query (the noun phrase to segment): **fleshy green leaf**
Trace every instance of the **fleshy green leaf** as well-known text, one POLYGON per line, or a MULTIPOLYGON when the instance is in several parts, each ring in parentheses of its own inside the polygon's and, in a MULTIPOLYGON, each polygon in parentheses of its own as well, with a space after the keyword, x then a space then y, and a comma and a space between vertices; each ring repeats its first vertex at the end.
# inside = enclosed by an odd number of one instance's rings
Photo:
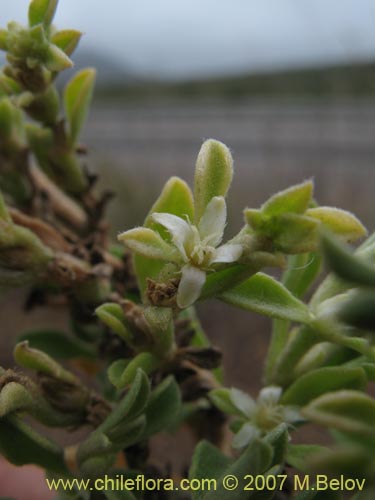
POLYGON ((375 330, 375 290, 370 291, 361 291, 352 296, 349 301, 347 301, 339 312, 338 316, 340 320, 354 327, 369 330, 375 330))
POLYGON ((8 223, 11 223, 12 221, 11 217, 9 213, 3 197, 1 191, 0 192, 0 219, 8 223))
POLYGON ((52 37, 50 41, 65 53, 69 56, 73 53, 77 46, 81 38, 82 34, 81 32, 74 30, 64 30, 56 32, 52 37))
POLYGON ((64 101, 66 113, 70 129, 70 137, 73 143, 76 143, 82 127, 86 118, 91 100, 96 76, 95 70, 91 68, 87 68, 75 74, 75 75, 66 86, 64 93, 64 101))
POLYGON ((27 340, 16 345, 14 351, 14 358, 18 365, 35 371, 45 373, 52 376, 57 379, 70 383, 75 383, 77 379, 74 375, 66 370, 58 363, 47 354, 39 350, 30 348, 27 340))
POLYGON ((48 69, 53 72, 60 72, 70 68, 73 66, 73 62, 68 56, 67 54, 54 44, 50 44, 48 48, 47 53, 45 64, 48 69))
MULTIPOLYGON (((5 96, 19 95, 22 91, 22 87, 14 80, 6 75, 0 73, 0 97, 5 96)), ((1 29, 0 31, 0 37, 1 35, 1 29)))
MULTIPOLYGON (((159 197, 154 204, 145 220, 145 226, 158 232, 163 239, 169 240, 169 233, 164 227, 154 221, 151 217, 153 213, 169 213, 182 218, 194 220, 194 210, 193 197, 189 187, 184 181, 177 177, 172 177, 165 185, 159 197)), ((156 279, 166 263, 162 261, 150 259, 141 255, 134 255, 134 266, 136 271, 137 281, 143 297, 146 289, 147 278, 156 279)))
POLYGON ((47 438, 39 434, 26 424, 22 422, 16 417, 0 418, 0 450, 2 455, 10 462, 18 466, 29 464, 33 464, 38 465, 48 470, 61 474, 66 474, 67 470, 64 462, 63 451, 58 445, 47 438))
POLYGON ((249 498, 248 491, 244 490, 246 482, 245 476, 248 474, 256 476, 263 473, 268 470, 272 462, 273 452, 272 447, 264 441, 258 439, 254 439, 249 446, 232 465, 229 466, 218 478, 216 491, 209 491, 204 498, 206 500, 233 500, 233 492, 224 488, 223 475, 234 475, 239 481, 239 485, 236 491, 236 499, 243 500, 249 498))
POLYGON ((240 308, 277 318, 304 323, 308 323, 310 319, 308 307, 296 298, 280 283, 271 277, 261 273, 257 273, 256 275, 234 288, 222 294, 220 298, 225 302, 240 308))
POLYGON ((195 174, 194 188, 195 210, 195 222, 199 222, 207 206, 214 196, 226 196, 232 181, 233 173, 233 160, 229 149, 223 143, 211 139, 204 142, 198 155, 197 160, 195 174))
POLYGON ((277 250, 287 253, 292 254, 309 252, 315 250, 318 242, 318 230, 319 226, 318 222, 311 218, 306 216, 303 216, 292 213, 288 213, 275 217, 275 218, 266 230, 266 234, 271 238, 274 245, 277 250))
POLYGON ((113 303, 105 303, 98 307, 95 311, 96 314, 102 322, 106 325, 129 344, 132 345, 133 340, 133 336, 131 332, 127 326, 127 323, 124 312, 122 308, 119 304, 113 303))
POLYGON ((17 411, 23 411, 28 409, 32 406, 33 400, 31 395, 27 389, 22 385, 16 382, 8 382, 0 391, 0 418, 2 418, 17 411))
POLYGON ((104 422, 96 429, 100 432, 107 433, 109 430, 125 421, 129 421, 135 418, 143 411, 147 404, 150 393, 150 384, 147 375, 139 368, 128 392, 118 404, 104 422))
POLYGON ((182 404, 180 390, 178 385, 173 377, 168 377, 156 387, 154 391, 152 392, 145 411, 146 421, 146 426, 143 432, 142 438, 145 439, 158 432, 167 430, 175 421, 180 415, 182 404))
POLYGON ((304 472, 308 472, 308 459, 320 452, 321 452, 327 449, 321 445, 301 444, 299 445, 291 444, 288 447, 286 460, 288 464, 300 471, 304 472))
POLYGON ((58 2, 58 0, 32 0, 29 7, 29 11, 28 15, 29 19, 29 25, 34 26, 42 22, 47 28, 50 25, 54 17, 58 2))
POLYGON ((291 291, 292 294, 299 298, 304 296, 318 275, 321 268, 321 258, 319 254, 315 252, 311 252, 309 253, 305 253, 294 255, 288 257, 288 267, 283 276, 282 281, 286 288, 291 291))
POLYGON ((327 207, 317 207, 306 210, 306 215, 312 218, 316 219, 322 223, 324 227, 330 230, 338 236, 348 242, 356 241, 358 239, 366 235, 367 231, 360 221, 351 213, 337 208, 327 207))
MULTIPOLYGON (((192 465, 189 474, 189 479, 217 479, 224 474, 233 461, 232 459, 226 456, 213 445, 206 441, 201 441, 195 449, 192 461, 192 465)), ((193 500, 203 500, 207 492, 202 490, 200 491, 192 492, 192 496, 193 500)))
POLYGON ((281 403, 288 405, 297 405, 301 406, 306 404, 312 400, 325 393, 343 389, 355 389, 359 390, 364 389, 366 382, 366 378, 364 372, 361 368, 347 368, 341 367, 325 367, 317 369, 303 375, 294 382, 286 391, 282 396, 281 403))
POLYGON ((107 371, 108 378, 113 385, 117 388, 122 388, 123 386, 121 379, 125 369, 129 363, 129 359, 119 359, 110 364, 107 371))
POLYGON ((310 402, 307 406, 303 408, 302 413, 304 416, 316 423, 338 430, 372 436, 375 434, 375 401, 369 396, 353 390, 343 390, 335 392, 327 393, 310 402))
POLYGON ((156 231, 143 227, 139 227, 127 231, 119 235, 118 239, 124 243, 130 250, 147 258, 166 261, 178 262, 182 259, 179 254, 172 246, 165 242, 162 238, 156 231))
POLYGON ((83 342, 72 336, 69 336, 61 332, 53 330, 40 330, 28 332, 18 337, 17 342, 28 341, 31 348, 43 351, 51 357, 59 359, 70 359, 80 357, 87 357, 91 358, 95 357, 96 353, 95 349, 89 344, 83 342))
POLYGON ((293 186, 274 195, 262 205, 261 209, 264 214, 271 216, 289 212, 297 214, 303 214, 306 210, 311 202, 313 190, 313 182, 310 180, 297 185, 293 186))
POLYGON ((129 362, 124 371, 121 377, 121 386, 123 387, 133 382, 138 370, 141 369, 147 374, 149 374, 156 370, 160 366, 161 360, 151 352, 142 352, 137 355, 129 362))
POLYGON ((189 187, 183 180, 178 177, 171 177, 165 185, 159 197, 152 207, 145 221, 145 226, 159 232, 164 239, 169 239, 169 232, 162 226, 154 221, 152 218, 152 213, 169 213, 190 221, 194 221, 194 207, 193 196, 189 187))
POLYGON ((309 473, 314 473, 337 477, 341 475, 346 477, 357 478, 365 484, 366 480, 365 476, 368 474, 373 476, 373 471, 370 470, 371 464, 371 460, 369 456, 362 447, 355 445, 350 446, 346 445, 328 449, 322 449, 308 458, 307 463, 309 473))
POLYGON ((0 29, 0 50, 5 51, 9 50, 8 49, 8 41, 7 43, 8 37, 8 31, 4 29, 0 29))
POLYGON ((324 232, 322 235, 322 248, 329 267, 342 279, 348 282, 356 285, 375 286, 375 266, 353 254, 343 245, 338 242, 328 233, 324 232))

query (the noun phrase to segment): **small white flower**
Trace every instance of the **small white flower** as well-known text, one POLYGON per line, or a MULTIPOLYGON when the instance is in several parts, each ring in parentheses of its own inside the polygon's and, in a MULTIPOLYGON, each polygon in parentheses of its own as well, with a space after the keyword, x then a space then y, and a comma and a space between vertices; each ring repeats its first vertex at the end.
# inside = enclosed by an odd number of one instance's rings
POLYGON ((235 435, 232 444, 234 448, 242 448, 248 445, 253 438, 261 435, 270 431, 282 423, 292 425, 301 420, 301 416, 297 408, 292 406, 285 406, 280 403, 280 399, 282 392, 281 387, 269 386, 261 390, 256 401, 248 395, 236 389, 231 389, 230 395, 232 403, 241 413, 244 417, 242 426, 235 435))
POLYGON ((197 226, 191 224, 185 220, 175 215, 167 213, 152 213, 152 219, 167 229, 171 235, 172 241, 180 255, 183 263, 180 282, 177 295, 177 303, 180 308, 186 308, 195 302, 199 297, 206 278, 206 272, 210 270, 213 264, 237 262, 242 253, 242 245, 236 244, 226 244, 218 246, 222 240, 227 216, 225 199, 221 196, 216 196, 210 201, 197 226))

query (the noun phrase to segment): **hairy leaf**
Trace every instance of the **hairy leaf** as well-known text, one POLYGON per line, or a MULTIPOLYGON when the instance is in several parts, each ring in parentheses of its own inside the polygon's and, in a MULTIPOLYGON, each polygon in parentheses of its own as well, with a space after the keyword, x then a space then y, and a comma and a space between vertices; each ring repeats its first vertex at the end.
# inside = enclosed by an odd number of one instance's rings
POLYGON ((70 137, 73 143, 76 143, 78 137, 87 115, 93 92, 96 75, 95 69, 87 68, 75 74, 65 88, 64 95, 64 103, 70 130, 70 137))
POLYGON ((283 285, 272 278, 262 273, 258 273, 243 283, 232 289, 223 293, 220 298, 225 302, 240 308, 276 318, 284 319, 304 323, 308 323, 310 319, 310 315, 307 306, 292 295, 283 285))
POLYGON ((224 144, 218 141, 210 139, 204 142, 198 155, 196 165, 194 185, 195 213, 195 223, 199 222, 207 206, 214 197, 219 196, 226 196, 232 181, 233 173, 233 160, 230 151, 224 144))
POLYGON ((325 393, 343 389, 364 389, 366 384, 366 377, 364 371, 360 368, 347 368, 339 366, 340 367, 325 367, 314 370, 301 376, 286 390, 281 399, 282 403, 288 405, 297 405, 301 406, 306 404, 312 400, 325 393))

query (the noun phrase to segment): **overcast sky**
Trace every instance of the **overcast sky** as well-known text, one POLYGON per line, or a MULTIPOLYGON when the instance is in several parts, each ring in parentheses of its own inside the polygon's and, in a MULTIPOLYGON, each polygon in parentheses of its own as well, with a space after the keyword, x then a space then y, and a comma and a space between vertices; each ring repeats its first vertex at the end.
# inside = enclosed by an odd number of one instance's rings
MULTIPOLYGON (((117 63, 144 75, 178 78, 204 76, 215 74, 305 65, 375 59, 375 0, 104 0, 61 0, 55 22, 61 28, 76 28, 85 32, 82 48, 95 49, 105 56, 111 56, 117 63)), ((0 25, 5 25, 10 18, 25 22, 28 0, 0 0, 0 25)))

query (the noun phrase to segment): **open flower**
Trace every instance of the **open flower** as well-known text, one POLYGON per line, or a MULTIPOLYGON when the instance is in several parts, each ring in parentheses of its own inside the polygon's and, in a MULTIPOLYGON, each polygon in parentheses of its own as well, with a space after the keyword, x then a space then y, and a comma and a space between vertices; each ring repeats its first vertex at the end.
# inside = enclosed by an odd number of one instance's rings
POLYGON ((237 389, 218 389, 210 392, 210 398, 215 405, 224 412, 234 415, 238 420, 235 421, 235 435, 232 444, 234 448, 242 448, 248 445, 253 438, 265 435, 281 424, 285 424, 290 426, 302 420, 297 408, 293 406, 289 406, 281 404, 280 400, 282 393, 282 388, 275 386, 269 386, 262 389, 259 394, 257 400, 255 400, 247 394, 237 389))
POLYGON ((181 279, 178 287, 177 298, 177 305, 181 308, 185 308, 193 304, 199 297, 206 278, 206 272, 214 270, 215 264, 236 262, 242 254, 242 246, 238 244, 226 244, 219 246, 222 240, 227 217, 226 204, 223 196, 216 196, 210 200, 197 226, 184 219, 169 213, 155 213, 151 215, 152 220, 167 229, 171 237, 171 244, 163 240, 157 232, 147 228, 137 228, 123 233, 119 237, 130 249, 147 257, 178 263, 181 267, 181 279))

